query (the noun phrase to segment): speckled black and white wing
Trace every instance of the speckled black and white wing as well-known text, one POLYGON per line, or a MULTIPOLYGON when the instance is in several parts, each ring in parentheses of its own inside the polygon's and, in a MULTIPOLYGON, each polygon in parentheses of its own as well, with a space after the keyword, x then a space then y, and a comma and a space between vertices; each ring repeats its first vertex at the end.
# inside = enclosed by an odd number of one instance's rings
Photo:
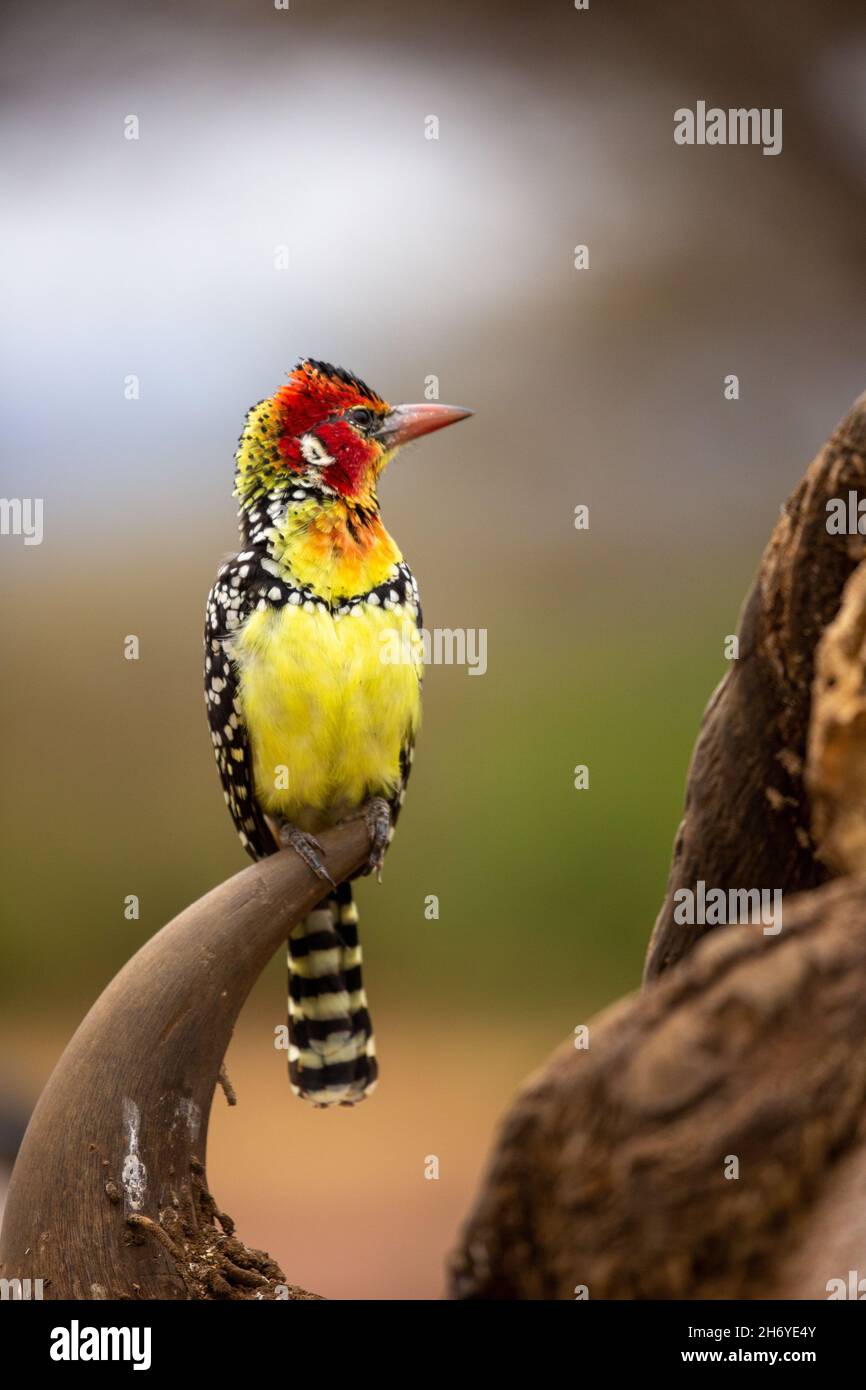
MULTIPOLYGON (((389 803, 391 815, 391 825, 390 838, 392 838, 404 799, 414 757, 414 736, 409 733, 401 749, 400 756, 400 781, 389 803)), ((417 581, 405 561, 401 561, 398 567, 398 594, 402 589, 402 601, 414 608, 416 626, 419 633, 423 630, 423 619, 419 591, 417 581)), ((419 673, 419 685, 423 684, 423 673, 419 673)))
POLYGON ((212 742, 226 801, 243 846, 255 861, 275 852, 277 847, 264 815, 256 800, 251 749, 241 704, 237 669, 231 655, 235 635, 262 599, 258 584, 249 583, 250 555, 246 553, 235 557, 222 566, 207 602, 205 632, 205 697, 212 742))

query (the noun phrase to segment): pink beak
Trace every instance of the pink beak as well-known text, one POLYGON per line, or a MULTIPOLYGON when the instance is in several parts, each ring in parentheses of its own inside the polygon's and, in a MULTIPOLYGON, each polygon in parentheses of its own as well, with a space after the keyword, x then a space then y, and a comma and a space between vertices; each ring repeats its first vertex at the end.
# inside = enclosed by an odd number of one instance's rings
POLYGON ((385 419, 378 435, 389 450, 471 416, 474 412, 468 409, 435 403, 399 405, 385 419))

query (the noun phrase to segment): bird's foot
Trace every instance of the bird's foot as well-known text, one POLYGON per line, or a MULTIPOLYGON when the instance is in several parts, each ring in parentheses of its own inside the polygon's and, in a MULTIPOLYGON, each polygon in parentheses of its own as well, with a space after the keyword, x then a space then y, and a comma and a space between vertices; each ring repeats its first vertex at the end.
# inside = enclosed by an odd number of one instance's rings
POLYGON ((312 835, 299 829, 286 821, 281 826, 279 832, 279 841, 282 846, 292 848, 315 875, 327 883, 333 888, 337 886, 323 861, 325 851, 318 840, 312 835))
POLYGON ((389 803, 382 797, 376 796, 366 803, 363 809, 363 815, 370 839, 371 848, 364 874, 376 873, 380 883, 385 854, 389 843, 392 820, 389 803))

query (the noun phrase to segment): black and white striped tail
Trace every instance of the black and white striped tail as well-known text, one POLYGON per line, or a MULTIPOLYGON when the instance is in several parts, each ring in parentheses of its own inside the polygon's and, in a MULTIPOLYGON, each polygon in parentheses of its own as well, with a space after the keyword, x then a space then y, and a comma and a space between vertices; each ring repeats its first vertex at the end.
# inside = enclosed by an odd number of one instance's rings
POLYGON ((293 929, 288 944, 289 1075, 293 1091, 317 1106, 350 1105, 359 1102, 374 1086, 378 1072, 373 1036, 362 979, 357 911, 349 884, 342 884, 316 911, 293 929))

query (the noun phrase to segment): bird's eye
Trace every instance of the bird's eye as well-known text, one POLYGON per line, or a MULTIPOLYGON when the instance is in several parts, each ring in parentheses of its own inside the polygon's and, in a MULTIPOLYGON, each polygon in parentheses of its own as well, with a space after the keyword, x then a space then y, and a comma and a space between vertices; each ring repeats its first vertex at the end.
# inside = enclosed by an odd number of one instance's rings
POLYGON ((353 409, 349 413, 349 418, 354 425, 363 430, 367 429, 375 422, 375 415, 371 410, 364 408, 353 409))

